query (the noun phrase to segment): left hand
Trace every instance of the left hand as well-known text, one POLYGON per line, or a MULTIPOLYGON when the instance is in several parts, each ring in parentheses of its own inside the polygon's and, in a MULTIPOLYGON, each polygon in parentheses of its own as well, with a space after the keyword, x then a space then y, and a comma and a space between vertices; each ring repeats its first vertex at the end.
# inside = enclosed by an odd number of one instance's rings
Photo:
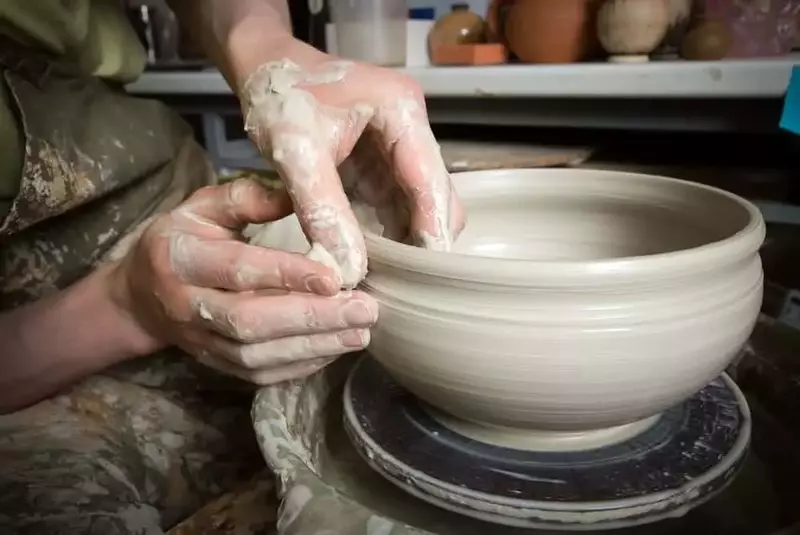
POLYGON ((334 270, 300 254, 249 245, 240 240, 241 231, 247 224, 260 224, 277 220, 291 213, 292 205, 284 191, 269 192, 257 182, 241 179, 223 185, 209 186, 198 191, 177 208, 156 218, 145 230, 134 246, 112 272, 109 292, 122 315, 130 319, 149 347, 143 354, 168 346, 177 346, 207 365, 225 373, 262 385, 303 377, 323 367, 340 355, 365 348, 370 338, 369 329, 377 319, 378 305, 370 296, 360 291, 339 292, 341 283, 334 270))
POLYGON ((344 287, 355 287, 365 274, 367 261, 364 240, 347 197, 361 201, 375 208, 386 237, 446 251, 464 225, 464 211, 452 187, 449 175, 428 121, 422 92, 416 81, 394 70, 343 60, 325 54, 293 39, 283 46, 277 60, 263 64, 248 75, 239 92, 247 129, 265 157, 275 165, 287 187, 303 230, 311 242, 320 244, 332 255, 341 269, 344 287))

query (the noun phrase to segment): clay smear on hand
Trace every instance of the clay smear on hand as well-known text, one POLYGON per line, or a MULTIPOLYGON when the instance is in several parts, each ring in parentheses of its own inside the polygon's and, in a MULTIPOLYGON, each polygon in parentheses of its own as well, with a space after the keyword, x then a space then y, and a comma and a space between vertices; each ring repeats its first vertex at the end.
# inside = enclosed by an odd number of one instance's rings
POLYGON ((309 238, 318 257, 323 249, 334 260, 340 271, 344 288, 353 288, 361 281, 366 271, 366 259, 365 248, 358 224, 338 183, 332 188, 330 177, 336 175, 336 166, 331 152, 346 121, 359 120, 359 111, 321 109, 315 97, 304 88, 315 85, 336 83, 343 80, 353 64, 349 62, 332 62, 313 72, 306 71, 290 60, 267 63, 259 67, 243 86, 241 98, 245 111, 245 128, 265 156, 275 164, 295 204, 295 209, 305 232, 309 238), (329 181, 320 180, 327 175, 329 181))
MULTIPOLYGON (((355 65, 345 61, 334 61, 306 70, 289 60, 285 59, 260 66, 244 85, 240 96, 245 114, 247 131, 266 157, 273 161, 295 203, 295 209, 305 233, 317 250, 325 250, 339 267, 344 288, 353 288, 363 279, 367 268, 366 248, 359 226, 345 194, 337 170, 340 143, 346 147, 369 125, 377 131, 382 144, 379 148, 389 161, 391 170, 412 205, 413 238, 418 245, 439 250, 449 250, 452 242, 450 205, 452 200, 452 191, 448 174, 437 143, 429 126, 424 108, 412 92, 396 91, 400 98, 389 98, 377 108, 367 103, 359 103, 337 108, 320 103, 312 93, 315 87, 345 82, 355 65)), ((398 88, 388 80, 389 90, 398 88)), ((364 175, 363 180, 374 179, 364 175)))
POLYGON ((406 195, 418 206, 426 207, 421 217, 426 221, 417 221, 413 228, 430 230, 418 230, 413 237, 415 243, 429 249, 449 251, 453 241, 451 229, 451 202, 453 194, 447 169, 441 154, 441 149, 432 132, 424 110, 417 99, 410 95, 377 108, 371 120, 370 124, 383 134, 383 138, 386 144, 383 148, 396 172, 401 172, 411 176, 416 176, 416 182, 428 185, 425 189, 406 186, 406 195), (406 168, 413 165, 413 169, 406 168))

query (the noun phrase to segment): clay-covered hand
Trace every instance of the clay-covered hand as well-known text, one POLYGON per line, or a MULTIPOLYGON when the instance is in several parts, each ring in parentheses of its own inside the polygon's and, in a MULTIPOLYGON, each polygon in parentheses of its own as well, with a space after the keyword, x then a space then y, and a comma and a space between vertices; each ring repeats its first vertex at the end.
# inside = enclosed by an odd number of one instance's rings
POLYGON ((374 300, 361 291, 339 292, 341 281, 335 270, 297 254, 245 244, 241 239, 241 231, 247 224, 273 221, 292 213, 292 202, 284 191, 271 192, 255 181, 241 179, 230 183, 201 189, 175 210, 156 219, 144 232, 137 243, 116 268, 114 286, 119 289, 118 301, 159 345, 175 345, 193 355, 203 363, 224 372, 258 384, 268 384, 304 376, 318 370, 339 355, 366 347, 369 340, 369 328, 376 321, 378 309, 374 300))
POLYGON ((248 132, 265 157, 274 163, 292 198, 300 223, 311 242, 324 248, 340 266, 345 288, 352 288, 363 278, 367 266, 364 240, 348 199, 370 206, 388 237, 446 251, 464 224, 464 212, 452 188, 450 178, 428 121, 423 95, 417 83, 398 71, 334 58, 295 40, 273 57, 282 58, 263 64, 245 77, 238 90, 248 132))

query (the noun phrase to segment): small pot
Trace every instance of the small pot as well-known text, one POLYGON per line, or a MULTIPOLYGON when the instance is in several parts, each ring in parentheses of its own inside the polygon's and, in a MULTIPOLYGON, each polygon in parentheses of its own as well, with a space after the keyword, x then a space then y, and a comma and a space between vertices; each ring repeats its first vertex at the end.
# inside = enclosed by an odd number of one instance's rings
POLYGON ((665 37, 670 25, 669 11, 665 0, 607 0, 599 10, 597 21, 597 35, 604 49, 610 54, 609 62, 649 62, 649 54, 655 50, 665 37))
POLYGON ((693 24, 684 37, 680 50, 681 57, 688 60, 707 61, 713 61, 725 58, 733 45, 733 36, 725 23, 718 19, 700 16, 693 24))
POLYGON ((489 29, 496 39, 505 44, 519 60, 529 63, 571 63, 586 59, 599 49, 594 30, 597 0, 494 0, 490 5, 488 17, 489 29))
POLYGON ((484 43, 486 39, 485 22, 482 17, 470 10, 468 4, 454 4, 451 8, 451 12, 438 19, 428 34, 428 44, 430 51, 441 45, 459 45, 484 43))

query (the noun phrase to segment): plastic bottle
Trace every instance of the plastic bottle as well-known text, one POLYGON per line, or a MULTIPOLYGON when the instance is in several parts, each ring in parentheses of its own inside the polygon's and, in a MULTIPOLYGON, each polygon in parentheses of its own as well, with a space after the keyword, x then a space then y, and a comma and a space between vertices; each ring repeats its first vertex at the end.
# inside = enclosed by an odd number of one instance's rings
POLYGON ((331 20, 335 27, 337 53, 340 57, 389 66, 403 66, 406 61, 406 49, 408 9, 406 0, 329 0, 331 20))

